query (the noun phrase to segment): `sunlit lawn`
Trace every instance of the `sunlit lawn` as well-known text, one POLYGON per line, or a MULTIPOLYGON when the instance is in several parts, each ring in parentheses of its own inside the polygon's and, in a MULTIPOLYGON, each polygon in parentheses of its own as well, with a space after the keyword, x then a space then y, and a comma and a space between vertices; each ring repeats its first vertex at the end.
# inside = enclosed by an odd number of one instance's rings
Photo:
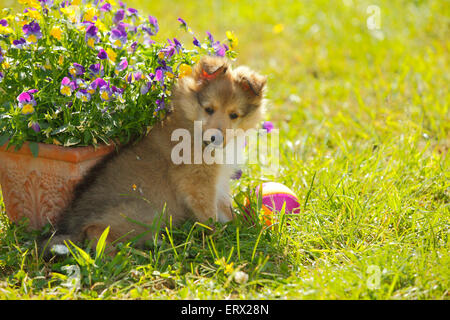
POLYGON ((279 229, 249 228, 237 222, 218 226, 213 234, 190 222, 181 227, 161 231, 163 243, 143 252, 124 245, 115 258, 105 256, 94 264, 83 263, 72 257, 57 263, 45 263, 37 258, 32 235, 8 223, 3 213, 0 234, 0 298, 59 298, 150 299, 154 298, 343 299, 448 299, 450 272, 449 246, 450 178, 448 151, 450 144, 449 88, 450 8, 447 1, 347 1, 209 1, 201 4, 189 1, 128 1, 129 5, 158 17, 160 25, 159 39, 177 36, 190 44, 192 40, 178 28, 177 18, 182 17, 199 37, 203 37, 208 29, 216 38, 225 39, 225 31, 232 30, 239 39, 237 65, 246 64, 268 75, 268 96, 270 100, 267 116, 280 130, 280 168, 277 173, 255 165, 244 169, 243 177, 232 185, 237 202, 242 202, 245 191, 263 181, 279 181, 289 186, 298 194, 302 207, 301 214, 279 229), (68 265, 79 265, 82 274, 80 288, 65 286, 68 265), (373 3, 381 9, 379 30, 369 30, 367 7, 373 3), (250 277, 246 283, 236 283, 235 274, 242 270, 250 277))

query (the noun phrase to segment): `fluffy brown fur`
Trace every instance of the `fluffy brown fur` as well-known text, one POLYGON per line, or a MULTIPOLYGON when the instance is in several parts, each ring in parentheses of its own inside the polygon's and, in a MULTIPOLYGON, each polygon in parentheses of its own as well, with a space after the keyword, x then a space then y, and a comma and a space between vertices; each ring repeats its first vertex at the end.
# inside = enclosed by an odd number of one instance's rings
POLYGON ((232 170, 229 166, 216 164, 174 164, 171 159, 171 151, 178 142, 170 140, 173 130, 180 128, 187 129, 193 138, 194 121, 202 120, 203 130, 211 128, 217 129, 224 133, 226 129, 247 129, 255 127, 260 120, 263 109, 263 98, 266 78, 245 67, 231 68, 229 61, 223 58, 205 56, 194 68, 192 74, 179 80, 171 98, 171 111, 164 121, 157 124, 146 137, 136 144, 125 148, 115 155, 108 158, 92 169, 85 179, 78 187, 74 201, 65 209, 59 222, 56 226, 56 232, 49 242, 45 241, 43 245, 50 249, 54 244, 61 244, 66 240, 80 242, 87 239, 96 241, 106 227, 110 226, 108 243, 119 238, 130 239, 142 233, 141 243, 152 238, 152 233, 149 227, 154 224, 156 218, 163 210, 166 217, 170 216, 174 225, 190 218, 206 223, 210 218, 223 222, 230 221, 233 217, 228 185, 232 170))

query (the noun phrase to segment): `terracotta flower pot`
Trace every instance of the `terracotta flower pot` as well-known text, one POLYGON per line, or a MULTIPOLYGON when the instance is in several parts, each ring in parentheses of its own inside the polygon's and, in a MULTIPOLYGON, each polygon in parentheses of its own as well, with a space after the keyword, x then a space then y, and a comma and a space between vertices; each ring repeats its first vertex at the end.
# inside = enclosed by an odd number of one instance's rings
POLYGON ((29 218, 29 229, 39 229, 49 222, 54 223, 58 220, 60 212, 71 201, 74 188, 88 170, 106 155, 114 150, 114 146, 101 146, 96 149, 92 147, 64 147, 39 143, 39 152, 38 157, 34 158, 26 142, 19 151, 14 151, 14 145, 6 151, 6 144, 0 147, 0 184, 7 215, 12 221, 16 222, 25 217, 29 218))

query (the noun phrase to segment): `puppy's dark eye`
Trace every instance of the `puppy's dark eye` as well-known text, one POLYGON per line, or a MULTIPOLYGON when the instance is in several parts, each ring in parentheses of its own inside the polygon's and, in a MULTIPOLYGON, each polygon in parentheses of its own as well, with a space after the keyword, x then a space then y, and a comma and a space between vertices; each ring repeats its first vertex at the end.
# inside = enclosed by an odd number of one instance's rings
POLYGON ((212 115, 214 113, 214 109, 213 109, 209 107, 207 107, 206 109, 205 107, 205 112, 209 114, 210 115, 212 115))
POLYGON ((232 113, 229 115, 230 119, 234 120, 234 119, 238 118, 238 114, 234 113, 232 113))

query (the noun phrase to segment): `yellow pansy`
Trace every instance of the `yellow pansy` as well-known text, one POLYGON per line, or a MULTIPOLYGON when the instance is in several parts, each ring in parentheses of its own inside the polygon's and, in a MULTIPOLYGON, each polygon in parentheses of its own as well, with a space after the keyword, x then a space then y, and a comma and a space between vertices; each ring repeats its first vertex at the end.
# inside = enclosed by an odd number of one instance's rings
POLYGON ((231 49, 235 49, 236 48, 238 44, 238 40, 234 33, 231 31, 227 31, 226 33, 227 39, 228 39, 230 43, 230 47, 231 49))
POLYGON ((40 20, 41 18, 41 14, 36 10, 28 10, 24 15, 29 17, 35 20, 40 20))
POLYGON ((30 114, 34 112, 34 108, 32 104, 25 104, 24 106, 23 104, 22 110, 22 114, 30 114))
POLYGON ((72 92, 71 88, 68 86, 63 86, 60 91, 63 95, 67 96, 71 96, 72 92))
POLYGON ((97 9, 94 7, 90 6, 86 11, 84 15, 84 20, 92 22, 95 15, 96 16, 97 14, 97 9))
POLYGON ((77 20, 78 13, 79 11, 79 7, 75 5, 70 5, 70 6, 63 8, 60 9, 61 12, 69 18, 72 23, 75 23, 77 20))
POLYGON ((107 53, 109 60, 111 60, 113 62, 117 61, 116 60, 117 55, 112 49, 108 48, 107 47, 106 52, 107 53))
POLYGON ((95 24, 99 30, 103 32, 107 31, 107 29, 105 25, 99 20, 98 19, 95 23, 95 24))
POLYGON ((27 37, 27 40, 32 43, 36 43, 37 41, 37 39, 35 35, 33 34, 31 34, 31 35, 27 37))
POLYGON ((36 0, 19 0, 19 3, 24 4, 26 6, 31 7, 37 9, 41 8, 40 2, 36 0))
POLYGON ((2 25, 0 25, 0 34, 5 35, 7 35, 13 33, 13 30, 9 27, 5 27, 2 25))
POLYGON ((62 34, 62 30, 58 27, 54 26, 50 31, 50 35, 57 39, 57 40, 61 40, 62 34))
POLYGON ((183 78, 183 77, 191 75, 192 71, 192 67, 189 65, 184 63, 180 65, 179 70, 179 78, 183 78))

